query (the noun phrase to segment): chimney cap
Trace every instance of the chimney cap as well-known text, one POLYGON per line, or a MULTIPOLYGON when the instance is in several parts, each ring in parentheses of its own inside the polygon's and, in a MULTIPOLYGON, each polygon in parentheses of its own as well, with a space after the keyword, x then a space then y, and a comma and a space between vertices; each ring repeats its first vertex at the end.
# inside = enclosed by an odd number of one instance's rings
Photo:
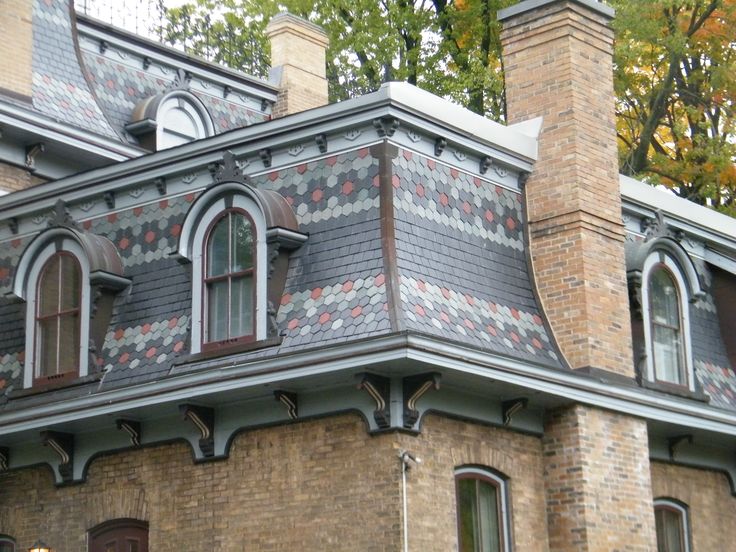
POLYGON ((524 0, 516 4, 507 8, 498 11, 497 19, 500 22, 525 13, 541 8, 545 6, 563 2, 568 2, 584 6, 599 14, 612 19, 615 13, 613 8, 597 0, 524 0))

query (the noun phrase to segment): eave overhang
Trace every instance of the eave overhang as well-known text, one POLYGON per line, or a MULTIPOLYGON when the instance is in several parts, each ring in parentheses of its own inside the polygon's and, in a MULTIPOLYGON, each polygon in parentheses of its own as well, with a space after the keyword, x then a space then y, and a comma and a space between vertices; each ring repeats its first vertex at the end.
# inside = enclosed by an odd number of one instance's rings
POLYGON ((645 419, 657 423, 729 437, 736 437, 736 413, 634 386, 618 385, 599 377, 527 363, 423 335, 400 333, 344 345, 237 363, 231 359, 224 361, 208 361, 187 372, 157 381, 6 412, 0 415, 0 438, 74 422, 152 408, 184 401, 210 400, 222 394, 246 393, 251 389, 289 385, 305 378, 323 377, 336 374, 350 375, 371 370, 384 371, 392 377, 405 376, 429 368, 442 374, 443 381, 492 382, 526 390, 545 406, 556 406, 577 402, 645 419))

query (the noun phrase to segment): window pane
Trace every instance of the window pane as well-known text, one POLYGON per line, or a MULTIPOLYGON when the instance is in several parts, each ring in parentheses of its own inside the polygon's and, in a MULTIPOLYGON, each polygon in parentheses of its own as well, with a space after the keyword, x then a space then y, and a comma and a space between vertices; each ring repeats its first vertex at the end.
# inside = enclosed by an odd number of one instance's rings
POLYGON ((239 272, 252 267, 253 263, 252 255, 253 249, 253 234, 250 222, 245 216, 237 214, 232 214, 232 233, 233 255, 233 261, 232 272, 239 272))
POLYGON ((79 267, 75 259, 68 255, 61 255, 61 284, 63 287, 61 295, 61 309, 64 310, 78 308, 80 299, 80 272, 79 267))
POLYGON ((682 363, 680 336, 677 330, 661 326, 653 325, 653 350, 656 379, 679 384, 684 383, 682 380, 682 363))
POLYGON ((15 548, 14 543, 6 539, 2 539, 4 540, 0 540, 0 552, 14 552, 15 548))
POLYGON ((684 552, 685 549, 683 540, 684 534, 683 519, 681 514, 669 508, 655 508, 655 515, 658 552, 684 552))
POLYGON ((229 259, 228 255, 229 249, 229 229, 230 215, 226 215, 214 227, 211 232, 208 244, 207 255, 207 277, 212 277, 227 274, 229 266, 229 259))
POLYGON ((234 279, 231 284, 231 326, 230 337, 236 337, 249 335, 253 333, 253 279, 249 276, 234 279))
POLYGON ((481 548, 482 552, 500 552, 500 537, 498 521, 497 491, 496 487, 484 481, 478 480, 478 497, 480 536, 481 548))
POLYGON ((39 280, 39 299, 38 312, 39 316, 51 314, 58 312, 59 304, 59 278, 60 271, 61 255, 56 254, 49 259, 44 268, 41 276, 39 280))
POLYGON ((58 317, 53 317, 38 321, 38 349, 37 353, 38 363, 38 376, 44 376, 56 375, 57 371, 57 355, 58 333, 58 317))
POLYGON ((77 312, 59 316, 59 373, 74 372, 78 370, 79 361, 80 331, 79 317, 77 312))
POLYGON ((672 327, 679 328, 679 301, 676 287, 674 281, 666 270, 660 269, 654 272, 650 279, 650 287, 652 310, 652 318, 655 323, 672 327))
POLYGON ((211 282, 208 286, 208 334, 206 340, 210 342, 223 340, 228 338, 228 311, 229 307, 228 290, 228 279, 216 282, 211 282))
POLYGON ((476 538, 477 512, 475 507, 476 503, 476 493, 475 480, 471 479, 460 479, 458 482, 458 490, 459 494, 458 501, 459 530, 460 552, 476 552, 476 538))

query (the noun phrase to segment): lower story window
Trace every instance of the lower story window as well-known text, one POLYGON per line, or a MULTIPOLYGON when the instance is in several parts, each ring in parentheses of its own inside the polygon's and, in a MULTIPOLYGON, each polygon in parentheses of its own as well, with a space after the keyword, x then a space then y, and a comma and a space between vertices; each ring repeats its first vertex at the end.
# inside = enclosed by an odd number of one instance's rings
POLYGON ((89 552, 148 552, 148 522, 126 518, 107 521, 95 527, 89 531, 89 552))
POLYGON ((510 537, 505 478, 487 469, 472 467, 464 467, 456 470, 456 484, 459 552, 505 552, 510 550, 510 537))
POLYGON ((14 539, 4 535, 0 535, 0 552, 15 552, 16 548, 15 547, 15 543, 14 539))
POLYGON ((656 499, 654 505, 658 552, 689 552, 689 530, 687 506, 681 502, 669 499, 656 499))

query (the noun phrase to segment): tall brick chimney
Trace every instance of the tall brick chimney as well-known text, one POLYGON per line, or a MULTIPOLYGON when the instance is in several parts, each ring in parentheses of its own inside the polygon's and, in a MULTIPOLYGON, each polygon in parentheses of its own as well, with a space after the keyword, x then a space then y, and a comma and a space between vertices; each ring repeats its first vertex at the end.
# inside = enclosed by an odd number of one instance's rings
POLYGON ((8 94, 18 97, 30 99, 32 91, 32 0, 3 0, 0 10, 0 35, 2 39, 0 43, 0 94, 8 94))
MULTIPOLYGON (((609 25, 614 10, 595 0, 526 0, 498 13, 503 24, 502 39, 509 124, 542 116, 539 157, 525 186, 531 256, 535 281, 548 319, 562 350, 572 368, 610 376, 634 377, 624 255, 624 235, 618 177, 612 73, 613 35, 609 25)), ((596 552, 606 550, 648 551, 656 550, 646 421, 581 404, 574 404, 547 413, 543 440, 544 472, 550 552, 596 552)))
POLYGON ((327 36, 320 27, 288 13, 281 13, 272 18, 265 30, 271 44, 272 77, 278 79, 281 87, 273 113, 274 118, 284 116, 327 104, 328 96, 325 55, 328 42, 327 36))
POLYGON ((624 239, 618 176, 612 69, 613 34, 609 24, 613 16, 612 8, 594 0, 526 0, 499 13, 503 26, 502 39, 506 84, 508 120, 511 124, 542 116, 543 120, 539 149, 540 156, 526 185, 526 195, 531 251, 537 287, 551 326, 564 355, 573 368, 603 370, 634 378, 623 243, 624 239))

